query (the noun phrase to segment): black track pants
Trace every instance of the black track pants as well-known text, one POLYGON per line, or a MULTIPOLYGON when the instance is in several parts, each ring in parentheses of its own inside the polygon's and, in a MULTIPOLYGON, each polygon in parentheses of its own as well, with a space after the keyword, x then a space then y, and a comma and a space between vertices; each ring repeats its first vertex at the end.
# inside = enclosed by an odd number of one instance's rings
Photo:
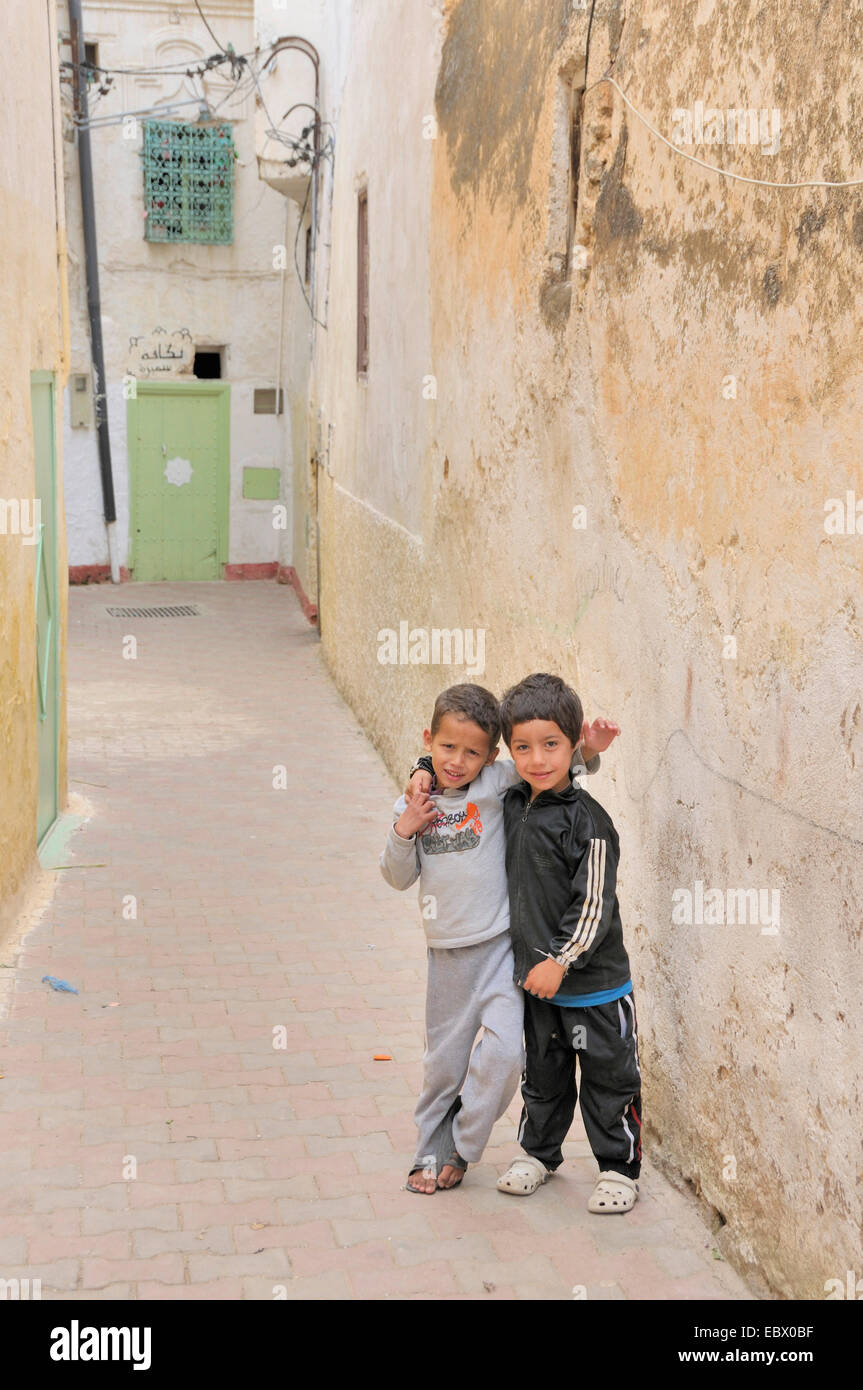
POLYGON ((526 1062, 522 1086, 523 1107, 518 1138, 523 1149, 553 1171, 563 1162, 561 1147, 571 1125, 578 1096, 575 1062, 579 1058, 582 1117, 589 1142, 601 1171, 611 1169, 636 1179, 639 1175, 641 1158, 641 1084, 637 1045, 637 1026, 633 994, 609 1002, 582 1008, 557 1006, 524 993, 526 1062))

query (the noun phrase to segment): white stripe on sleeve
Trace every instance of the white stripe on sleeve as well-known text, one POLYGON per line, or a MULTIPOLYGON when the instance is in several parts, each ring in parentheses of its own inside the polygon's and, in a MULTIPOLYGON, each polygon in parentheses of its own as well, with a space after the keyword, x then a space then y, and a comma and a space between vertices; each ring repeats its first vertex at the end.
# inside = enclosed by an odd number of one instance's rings
POLYGON ((593 838, 590 843, 587 886, 584 904, 573 935, 558 957, 558 961, 568 966, 579 955, 589 949, 596 935, 602 912, 606 856, 606 840, 593 838))

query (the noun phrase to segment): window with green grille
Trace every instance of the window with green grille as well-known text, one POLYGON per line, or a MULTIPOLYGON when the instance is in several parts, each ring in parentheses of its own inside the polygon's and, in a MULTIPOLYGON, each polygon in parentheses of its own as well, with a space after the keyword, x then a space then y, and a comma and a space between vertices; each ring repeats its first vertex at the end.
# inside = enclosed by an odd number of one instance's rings
POLYGON ((233 188, 235 155, 230 125, 211 126, 167 121, 146 121, 144 125, 143 161, 146 218, 145 239, 159 242, 233 243, 233 188))

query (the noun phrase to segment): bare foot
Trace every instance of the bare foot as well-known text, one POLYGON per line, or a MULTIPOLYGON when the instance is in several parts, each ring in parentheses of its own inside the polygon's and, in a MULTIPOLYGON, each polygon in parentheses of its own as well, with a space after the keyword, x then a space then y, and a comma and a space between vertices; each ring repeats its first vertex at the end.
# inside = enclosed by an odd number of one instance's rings
POLYGON ((464 1176, 465 1169, 449 1164, 445 1164, 442 1168, 436 1185, 442 1188, 451 1188, 460 1184, 464 1176))
POLYGON ((431 1166, 413 1170, 409 1175, 405 1187, 410 1191, 423 1194, 433 1194, 436 1190, 437 1185, 435 1171, 431 1166))

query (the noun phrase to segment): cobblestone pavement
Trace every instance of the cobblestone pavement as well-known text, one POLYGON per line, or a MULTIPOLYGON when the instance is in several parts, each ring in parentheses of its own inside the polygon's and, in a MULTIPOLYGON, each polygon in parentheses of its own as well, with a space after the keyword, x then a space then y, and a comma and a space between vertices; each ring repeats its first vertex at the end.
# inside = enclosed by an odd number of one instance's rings
POLYGON ((581 1128, 574 1130, 564 1170, 528 1200, 498 1194, 494 1182, 513 1154, 517 1103, 498 1124, 484 1162, 470 1169, 462 1188, 425 1197, 401 1191, 413 1145, 412 1109, 421 1074, 425 950, 414 892, 399 895, 382 882, 377 863, 397 787, 325 672, 317 639, 289 587, 262 583, 92 586, 71 591, 68 677, 72 808, 86 816, 42 878, 54 894, 32 917, 22 938, 1 948, 7 1016, 0 1023, 0 1278, 41 1279, 43 1299, 571 1298, 577 1285, 592 1299, 728 1299, 752 1297, 734 1271, 713 1256, 713 1241, 693 1205, 647 1163, 639 1203, 626 1218, 591 1216, 585 1208, 595 1172, 581 1128), (110 617, 106 605, 197 603, 201 615, 167 619, 110 617), (79 993, 54 992, 45 974, 70 982, 79 993), (137 636, 137 657, 124 660, 123 638, 137 636))

